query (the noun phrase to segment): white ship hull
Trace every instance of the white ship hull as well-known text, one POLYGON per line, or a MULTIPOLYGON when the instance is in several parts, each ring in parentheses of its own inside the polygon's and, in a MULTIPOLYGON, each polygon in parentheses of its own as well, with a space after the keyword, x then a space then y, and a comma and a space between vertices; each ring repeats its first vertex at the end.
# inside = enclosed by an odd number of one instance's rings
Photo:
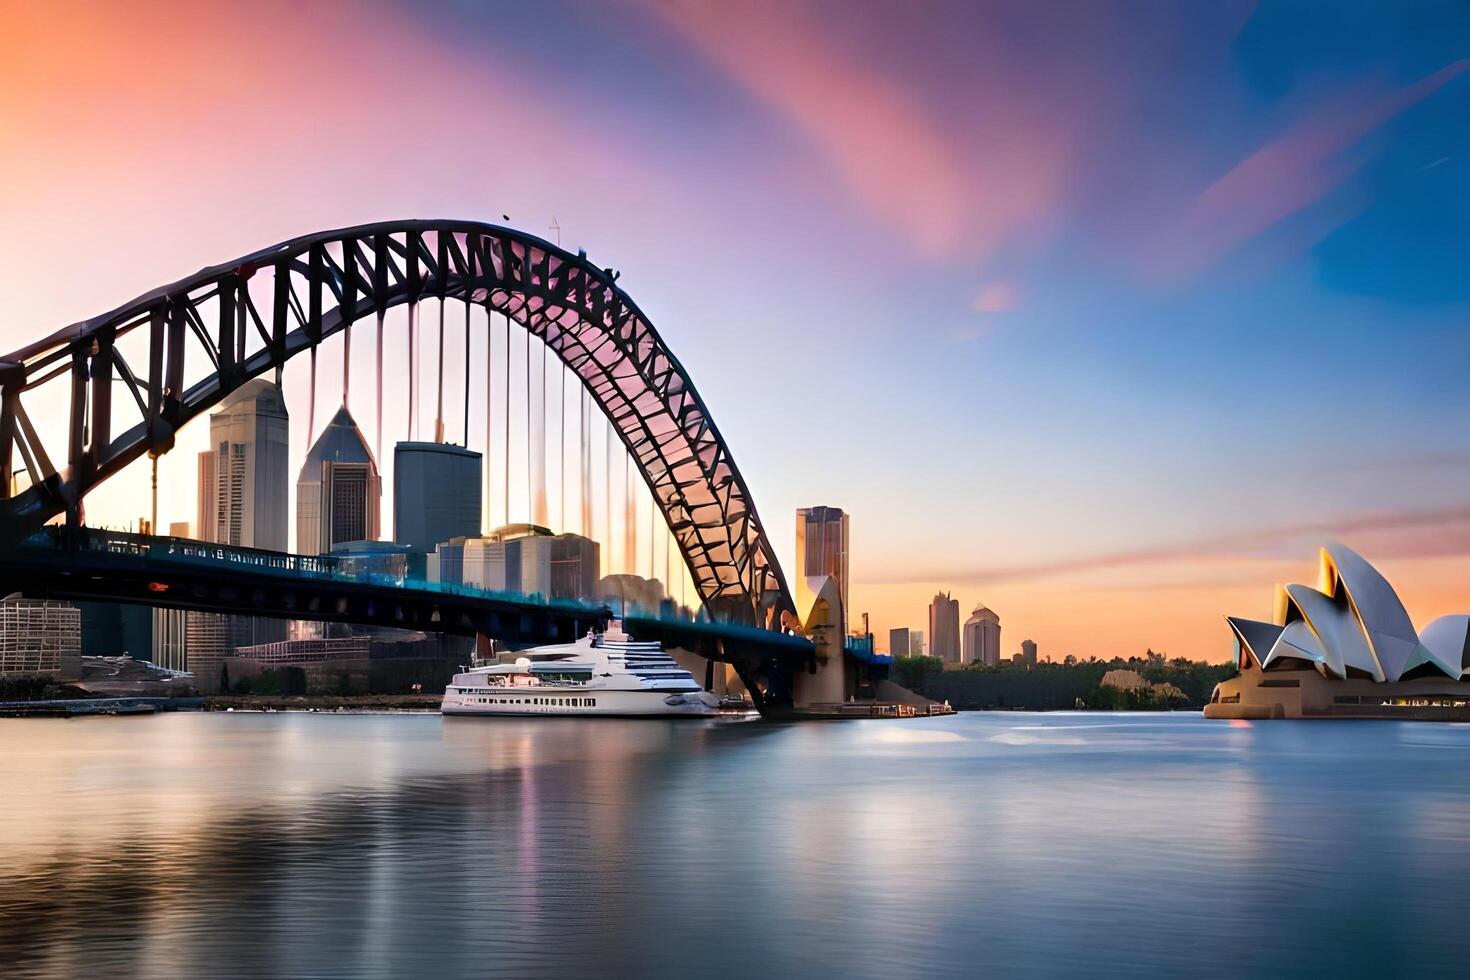
POLYGON ((691 674, 680 666, 655 642, 638 642, 626 637, 614 623, 605 635, 589 634, 576 642, 535 648, 516 655, 514 660, 474 667, 456 675, 446 689, 441 706, 442 714, 488 716, 558 716, 697 717, 716 714, 719 702, 715 696, 702 690, 691 674))
POLYGON ((603 690, 534 688, 483 688, 460 691, 451 686, 446 692, 440 711, 446 715, 532 716, 673 717, 707 717, 717 713, 717 700, 701 692, 678 693, 655 690, 603 690))

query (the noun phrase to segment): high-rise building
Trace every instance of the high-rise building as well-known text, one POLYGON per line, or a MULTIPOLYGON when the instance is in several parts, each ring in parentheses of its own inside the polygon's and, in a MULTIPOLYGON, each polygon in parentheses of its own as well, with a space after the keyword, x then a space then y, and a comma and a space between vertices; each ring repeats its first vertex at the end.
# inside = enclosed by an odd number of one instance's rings
POLYGON ((963 663, 979 663, 989 666, 998 665, 1000 658, 1000 641, 1001 627, 998 615, 984 605, 977 605, 969 619, 965 623, 963 633, 963 663))
POLYGON ((203 694, 220 693, 221 662, 239 645, 250 645, 236 642, 240 639, 239 620, 249 621, 250 617, 237 617, 215 613, 190 611, 185 622, 185 636, 186 666, 181 668, 166 664, 158 664, 173 669, 186 669, 194 675, 196 688, 203 694))
MULTIPOLYGON (((173 670, 184 671, 189 670, 187 655, 187 624, 190 613, 177 609, 155 608, 152 612, 152 643, 150 661, 156 665, 173 670)), ((179 537, 188 535, 173 535, 179 537)))
POLYGON ((217 453, 213 448, 199 453, 198 458, 198 474, 196 520, 194 526, 198 540, 214 542, 218 520, 217 453))
POLYGON ((464 447, 442 443, 405 441, 397 444, 394 451, 394 542, 422 554, 433 551, 436 545, 456 537, 479 537, 481 529, 482 455, 464 447))
MULTIPOLYGON (((263 378, 254 379, 232 392, 210 416, 210 449, 199 456, 199 497, 195 532, 200 540, 233 546, 285 552, 288 548, 289 520, 289 416, 280 386, 263 378)), ((262 643, 285 639, 286 622, 258 617, 234 616, 201 619, 192 632, 208 639, 208 647, 262 643)), ((190 663, 188 638, 191 632, 187 619, 181 626, 176 616, 154 614, 150 655, 159 666, 195 671, 196 665, 190 663)))
POLYGON ((551 542, 550 575, 551 597, 590 600, 596 596, 599 577, 600 545, 587 537, 572 533, 563 533, 553 537, 551 542))
POLYGON ((925 645, 925 634, 923 630, 910 629, 910 655, 915 657, 925 655, 926 650, 925 645))
POLYGON ((288 449, 289 418, 281 389, 273 383, 258 377, 231 393, 210 417, 211 448, 200 457, 200 496, 197 531, 200 539, 230 545, 286 552, 288 541, 289 454, 288 449))
POLYGON ((0 676, 11 674, 44 674, 63 679, 75 679, 80 676, 81 654, 81 612, 74 606, 66 602, 17 598, 0 599, 0 676))
POLYGON ((940 592, 936 594, 929 608, 929 638, 930 650, 929 655, 937 658, 948 664, 961 662, 959 603, 947 593, 940 592))
POLYGON ((829 576, 834 580, 843 608, 844 618, 850 611, 849 588, 849 517, 839 508, 823 506, 798 509, 796 513, 796 565, 800 576, 829 576))
POLYGON ((381 484, 376 460, 347 408, 342 406, 308 453, 297 482, 297 551, 302 554, 325 554, 346 541, 379 539, 380 530, 381 484))
POLYGON ((905 627, 891 629, 889 636, 889 652, 891 657, 900 658, 910 656, 910 630, 905 627))
POLYGON ((1033 666, 1037 664, 1037 644, 1033 641, 1028 639, 1023 641, 1021 645, 1022 651, 1022 661, 1027 664, 1033 666))

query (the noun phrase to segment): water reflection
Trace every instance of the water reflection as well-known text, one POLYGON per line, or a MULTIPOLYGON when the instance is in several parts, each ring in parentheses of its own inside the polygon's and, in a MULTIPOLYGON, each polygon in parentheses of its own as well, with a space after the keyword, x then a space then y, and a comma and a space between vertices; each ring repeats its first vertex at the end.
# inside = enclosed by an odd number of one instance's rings
POLYGON ((0 818, 0 958, 11 975, 307 975, 318 976, 652 974, 1042 975, 1060 973, 1239 975, 1243 972, 1450 972, 1461 909, 1455 897, 1470 865, 1470 729, 1373 723, 1221 725, 1190 716, 976 715, 922 721, 783 726, 678 721, 444 719, 428 716, 176 715, 150 719, 0 720, 0 778, 10 790, 0 818))

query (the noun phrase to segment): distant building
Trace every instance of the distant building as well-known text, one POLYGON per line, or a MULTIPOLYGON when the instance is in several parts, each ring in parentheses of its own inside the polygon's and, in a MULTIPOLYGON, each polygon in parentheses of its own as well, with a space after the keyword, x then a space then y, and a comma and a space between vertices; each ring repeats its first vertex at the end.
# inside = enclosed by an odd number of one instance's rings
POLYGON ((910 629, 910 656, 922 656, 926 654, 925 635, 924 631, 910 629))
POLYGON ((906 627, 890 629, 889 638, 889 653, 893 658, 906 657, 910 655, 910 630, 906 627))
POLYGON ((845 618, 850 611, 849 586, 849 517, 839 508, 823 506, 798 509, 796 513, 796 563, 800 576, 830 576, 836 584, 845 618))
POLYGON ((376 540, 380 537, 381 482, 376 461, 346 406, 339 410, 308 453, 297 482, 297 551, 308 555, 329 553, 336 546, 349 541, 376 540))
POLYGON ((652 613, 659 612, 665 597, 664 585, 656 579, 648 579, 632 574, 616 574, 605 576, 599 581, 596 592, 596 599, 607 604, 615 614, 638 611, 652 613))
POLYGON ((1021 647, 1022 660, 1025 664, 1033 666, 1037 664, 1037 645, 1034 641, 1027 639, 1022 642, 1021 647))
MULTIPOLYGON (((187 623, 190 613, 177 609, 155 608, 152 612, 152 643, 150 660, 157 666, 178 671, 188 671, 187 646, 187 623)), ((176 537, 187 535, 172 535, 176 537)))
POLYGON ((373 541, 353 541, 340 543, 329 553, 337 559, 337 568, 341 573, 365 580, 388 580, 400 586, 409 574, 409 563, 412 551, 409 547, 391 542, 373 541))
POLYGON ((169 526, 169 536, 177 538, 191 538, 191 524, 187 521, 181 522, 172 522, 169 526))
POLYGON ((963 633, 963 662, 968 663, 978 663, 990 666, 998 665, 1000 661, 1000 642, 1001 628, 999 616, 984 605, 977 605, 969 619, 965 623, 963 633))
POLYGON ((481 537, 455 537, 438 544, 428 557, 427 576, 430 581, 471 586, 489 591, 501 591, 552 598, 589 599, 597 593, 597 572, 600 555, 599 543, 574 533, 555 535, 546 527, 531 524, 505 525, 481 537))
MULTIPOLYGON (((210 416, 210 449, 199 455, 199 497, 195 535, 200 540, 233 546, 285 552, 289 546, 289 416, 280 386, 258 377, 232 392, 210 416)), ((189 618, 209 614, 183 613, 155 610, 149 654, 155 664, 177 670, 195 670, 188 657, 189 618)), ((210 651, 221 642, 230 645, 268 642, 285 637, 285 621, 245 616, 213 617, 199 622, 196 632, 202 637, 208 634, 210 651)), ((187 524, 176 537, 189 537, 187 524)))
POLYGON ((570 532, 553 536, 551 547, 551 597, 592 600, 596 595, 599 578, 600 545, 587 537, 570 532))
POLYGON ((189 612, 185 625, 185 650, 186 668, 170 667, 170 669, 185 669, 194 674, 196 688, 203 694, 219 693, 222 660, 232 653, 236 645, 236 624, 231 621, 241 618, 210 612, 189 612))
POLYGON ((271 643, 238 648, 234 656, 272 666, 293 666, 316 662, 350 658, 365 658, 369 656, 373 638, 369 635, 359 635, 285 640, 271 643))
POLYGON ((427 556, 426 569, 426 581, 451 585, 464 585, 466 543, 473 538, 458 536, 437 544, 432 552, 427 556))
POLYGON ((289 454, 288 443, 289 418, 281 388, 265 379, 254 379, 230 394, 210 417, 211 448, 200 456, 200 506, 198 526, 199 539, 223 544, 279 551, 288 551, 289 454))
POLYGON ((81 653, 85 656, 127 656, 141 660, 150 658, 153 646, 152 635, 153 609, 143 605, 106 602, 79 601, 75 603, 80 615, 81 653))
POLYGON ((426 555, 438 544, 456 537, 474 538, 481 534, 482 454, 463 447, 443 443, 406 441, 397 443, 394 452, 394 542, 426 555))
POLYGON ((943 661, 947 664, 959 664, 961 655, 960 636, 959 603, 947 593, 936 593, 929 609, 929 619, 930 655, 943 661))
POLYGON ((81 670, 81 612, 73 605, 61 601, 12 598, 0 600, 0 676, 20 674, 46 674, 65 679, 79 678, 81 670))

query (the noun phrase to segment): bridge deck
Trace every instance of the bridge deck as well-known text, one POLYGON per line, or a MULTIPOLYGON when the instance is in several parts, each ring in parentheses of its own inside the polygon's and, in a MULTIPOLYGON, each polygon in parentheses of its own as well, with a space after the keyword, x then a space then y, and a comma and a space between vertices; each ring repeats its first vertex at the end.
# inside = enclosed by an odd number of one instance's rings
MULTIPOLYGON (((84 529, 76 533, 50 526, 15 548, 0 550, 0 595, 17 592, 29 597, 118 602, 197 611, 391 627, 466 635, 482 634, 513 646, 571 641, 614 617, 607 605, 483 590, 470 586, 414 580, 400 581, 384 575, 343 571, 334 556, 307 556, 214 544, 186 539, 84 529)), ((748 626, 633 614, 624 618, 630 633, 730 663, 807 663, 814 648, 809 640, 748 626)))

